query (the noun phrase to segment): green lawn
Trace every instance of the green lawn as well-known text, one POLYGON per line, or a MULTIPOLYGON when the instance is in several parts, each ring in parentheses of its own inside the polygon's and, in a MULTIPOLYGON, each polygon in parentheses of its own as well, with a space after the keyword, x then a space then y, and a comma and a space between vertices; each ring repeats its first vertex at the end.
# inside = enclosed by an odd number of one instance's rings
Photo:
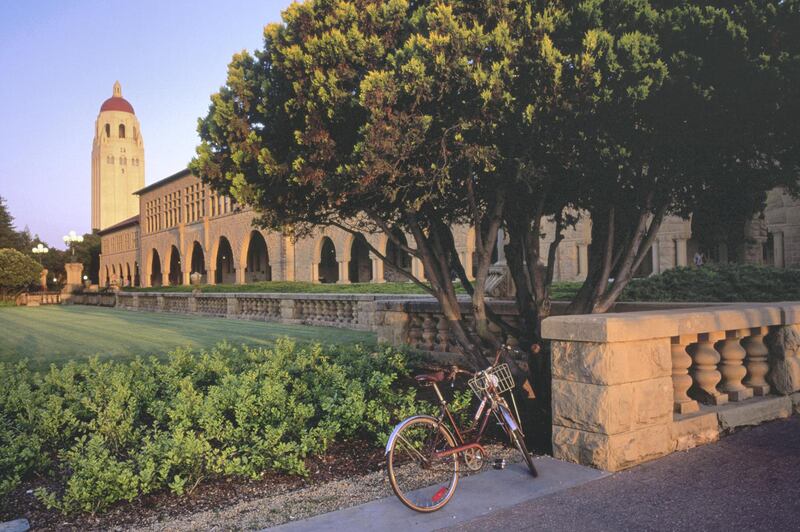
POLYGON ((27 358, 35 368, 43 369, 53 362, 60 363, 70 359, 84 359, 96 354, 103 358, 130 359, 138 355, 162 355, 175 347, 187 346, 196 348, 213 346, 224 340, 232 344, 269 345, 278 337, 287 336, 304 342, 341 343, 375 342, 375 334, 334 328, 305 326, 146 312, 138 312, 83 306, 44 306, 36 308, 18 307, 0 309, 0 361, 13 362, 27 358))

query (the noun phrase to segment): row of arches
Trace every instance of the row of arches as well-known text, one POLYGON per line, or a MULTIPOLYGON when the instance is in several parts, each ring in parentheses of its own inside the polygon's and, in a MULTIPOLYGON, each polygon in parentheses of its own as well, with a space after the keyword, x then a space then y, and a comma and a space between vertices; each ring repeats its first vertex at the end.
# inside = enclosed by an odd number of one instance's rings
POLYGON ((141 284, 138 261, 133 263, 115 263, 105 266, 104 270, 100 272, 101 276, 100 283, 106 286, 110 285, 112 281, 116 281, 121 286, 140 286, 141 284))

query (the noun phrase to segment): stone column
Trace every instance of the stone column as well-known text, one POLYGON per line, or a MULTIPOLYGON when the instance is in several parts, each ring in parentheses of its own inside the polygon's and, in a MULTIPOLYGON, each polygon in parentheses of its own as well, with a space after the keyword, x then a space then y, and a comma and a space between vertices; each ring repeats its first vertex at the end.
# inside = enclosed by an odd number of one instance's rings
POLYGON ((83 265, 80 263, 66 263, 65 267, 67 279, 63 291, 65 293, 71 293, 82 286, 82 277, 83 265))
POLYGON ((170 284, 169 278, 170 272, 168 271, 162 271, 162 286, 169 286, 170 284))
POLYGON ((191 272, 187 270, 182 272, 182 284, 185 285, 189 285, 190 283, 190 278, 191 272))
MULTIPOLYGON (((418 279, 423 281, 425 280, 424 271, 424 267, 422 261, 416 257, 412 257, 412 274, 418 279)), ((466 271, 468 278, 472 279, 471 278, 472 263, 471 258, 467 261, 470 268, 466 271)))
POLYGON ((689 395, 706 404, 719 405, 728 403, 728 395, 720 393, 716 388, 721 379, 721 374, 717 368, 721 355, 714 349, 713 344, 724 338, 724 333, 715 332, 698 334, 697 343, 689 347, 693 362, 690 372, 693 379, 693 385, 690 391, 689 395))
POLYGON ((312 262, 310 267, 311 277, 311 282, 314 283, 318 283, 320 282, 319 277, 319 264, 314 262, 312 262))
POLYGON ((384 273, 385 266, 383 260, 376 257, 371 256, 372 266, 372 283, 385 283, 385 271, 384 273))
POLYGON ((246 284, 246 267, 239 264, 239 267, 235 269, 235 274, 236 284, 246 284))
POLYGON ((497 246, 497 250, 498 258, 497 263, 506 264, 506 259, 504 246, 505 242, 505 234, 503 228, 498 229, 496 246, 497 246))
POLYGON ((687 351, 687 347, 695 338, 688 336, 679 336, 671 338, 672 377, 673 385, 674 407, 675 413, 684 414, 699 411, 699 406, 697 402, 689 397, 687 393, 692 384, 692 379, 688 372, 693 360, 687 351))
POLYGON ((781 268, 785 268, 784 247, 784 234, 781 232, 773 233, 773 242, 774 262, 775 267, 781 268))
POLYGON ((46 292, 47 290, 47 278, 48 270, 45 268, 43 268, 41 273, 40 274, 40 283, 42 290, 42 291, 46 292))
POLYGON ((587 274, 588 270, 588 244, 578 244, 578 276, 581 278, 585 278, 587 274))
POLYGON ((207 269, 206 274, 206 278, 208 286, 209 285, 215 285, 216 283, 216 271, 213 269, 207 269))
POLYGON ((661 273, 660 262, 660 248, 658 239, 655 239, 652 244, 651 248, 652 264, 652 274, 655 275, 661 273))
POLYGON ((349 275, 349 261, 341 260, 343 261, 338 261, 338 266, 339 278, 336 284, 350 284, 349 275))
POLYGON ((725 339, 717 343, 716 347, 721 357, 721 362, 719 367, 722 377, 722 381, 719 386, 720 391, 727 393, 730 401, 741 401, 753 397, 753 390, 743 385, 741 380, 746 376, 747 372, 743 364, 746 354, 745 349, 740 345, 739 341, 741 337, 739 331, 734 330, 725 332, 725 339))
POLYGON ((682 267, 683 266, 687 266, 688 262, 687 255, 687 239, 683 238, 675 239, 676 253, 676 266, 682 267))

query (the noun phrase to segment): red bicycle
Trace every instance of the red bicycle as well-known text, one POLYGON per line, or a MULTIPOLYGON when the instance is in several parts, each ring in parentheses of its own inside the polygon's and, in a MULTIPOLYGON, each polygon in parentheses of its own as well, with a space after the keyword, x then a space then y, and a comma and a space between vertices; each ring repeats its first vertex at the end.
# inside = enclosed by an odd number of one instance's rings
POLYGON ((418 415, 407 418, 395 427, 388 441, 385 453, 389 478, 393 491, 403 504, 417 512, 432 512, 440 509, 448 503, 454 494, 458 481, 459 469, 462 464, 469 470, 480 471, 487 453, 480 442, 490 418, 494 417, 523 456, 532 475, 538 476, 532 457, 526 448, 513 395, 509 392, 514 414, 502 394, 513 389, 514 383, 508 364, 498 364, 502 351, 509 349, 504 345, 497 353, 493 364, 485 370, 473 373, 452 366, 450 370, 416 376, 416 380, 422 384, 433 387, 440 404, 440 416, 418 415), (452 382, 458 374, 470 375, 469 386, 481 401, 468 428, 463 431, 459 429, 438 386, 442 382, 452 382), (444 418, 448 420, 453 432, 447 426, 444 418))

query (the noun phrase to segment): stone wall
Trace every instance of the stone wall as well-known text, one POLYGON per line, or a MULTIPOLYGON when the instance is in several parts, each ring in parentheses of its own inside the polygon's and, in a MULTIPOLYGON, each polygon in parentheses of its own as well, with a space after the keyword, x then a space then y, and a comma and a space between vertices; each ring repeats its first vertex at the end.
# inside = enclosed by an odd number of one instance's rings
POLYGON ((558 458, 613 471, 622 469, 715 439, 732 428, 790 415, 800 396, 800 303, 778 304, 743 304, 679 310, 579 316, 557 316, 543 320, 542 335, 552 341, 553 454, 558 458))

